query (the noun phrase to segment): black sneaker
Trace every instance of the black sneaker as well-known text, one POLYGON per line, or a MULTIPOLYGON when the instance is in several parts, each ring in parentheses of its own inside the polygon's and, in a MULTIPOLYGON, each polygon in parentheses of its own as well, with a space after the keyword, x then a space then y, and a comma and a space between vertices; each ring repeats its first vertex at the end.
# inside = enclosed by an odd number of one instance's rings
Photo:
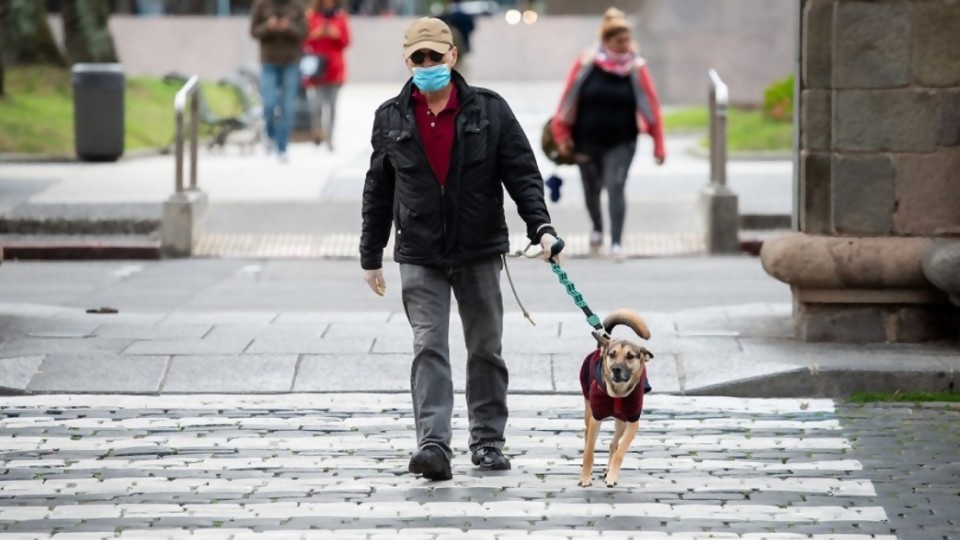
POLYGON ((477 466, 482 470, 507 470, 511 469, 511 464, 508 458, 504 455, 500 449, 492 447, 481 447, 474 451, 472 455, 472 463, 477 466))
POLYGON ((430 445, 420 449, 411 458, 408 468, 409 472, 420 475, 430 480, 450 480, 452 477, 450 461, 445 454, 439 447, 430 445))

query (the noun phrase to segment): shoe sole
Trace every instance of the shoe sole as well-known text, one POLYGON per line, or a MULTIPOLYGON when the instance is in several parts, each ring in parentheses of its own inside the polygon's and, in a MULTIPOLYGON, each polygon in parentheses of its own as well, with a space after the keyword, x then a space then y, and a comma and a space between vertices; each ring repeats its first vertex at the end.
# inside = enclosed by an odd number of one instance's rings
POLYGON ((434 464, 422 463, 411 459, 408 469, 412 474, 421 475, 425 478, 432 480, 447 480, 452 479, 452 474, 448 465, 446 466, 441 465, 439 468, 432 466, 434 464))

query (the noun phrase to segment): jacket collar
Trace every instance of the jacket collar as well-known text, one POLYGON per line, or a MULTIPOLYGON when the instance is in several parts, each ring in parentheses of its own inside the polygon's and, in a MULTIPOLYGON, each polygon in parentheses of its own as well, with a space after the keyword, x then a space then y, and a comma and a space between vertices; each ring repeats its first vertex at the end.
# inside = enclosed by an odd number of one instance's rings
MULTIPOLYGON (((451 80, 456 86, 459 103, 464 106, 475 96, 476 92, 470 87, 462 76, 456 69, 451 70, 451 80)), ((409 111, 412 105, 413 82, 411 77, 406 83, 400 93, 396 102, 401 111, 409 111)))

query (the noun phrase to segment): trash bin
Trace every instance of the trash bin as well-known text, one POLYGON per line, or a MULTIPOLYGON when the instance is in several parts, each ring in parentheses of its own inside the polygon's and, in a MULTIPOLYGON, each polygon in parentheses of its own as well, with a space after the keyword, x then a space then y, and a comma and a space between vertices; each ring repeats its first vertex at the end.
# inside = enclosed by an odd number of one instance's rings
POLYGON ((115 161, 123 155, 125 134, 124 123, 124 94, 125 78, 122 65, 114 63, 83 63, 72 66, 72 83, 74 115, 75 150, 79 159, 86 161, 115 161))

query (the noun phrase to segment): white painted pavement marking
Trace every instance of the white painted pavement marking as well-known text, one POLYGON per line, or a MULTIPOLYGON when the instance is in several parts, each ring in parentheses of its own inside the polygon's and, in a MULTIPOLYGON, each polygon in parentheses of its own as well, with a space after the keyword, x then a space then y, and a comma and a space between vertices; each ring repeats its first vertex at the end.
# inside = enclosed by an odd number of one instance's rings
MULTIPOLYGON (((212 409, 257 410, 302 409, 306 411, 321 409, 332 412, 355 413, 382 412, 395 410, 408 411, 412 407, 408 393, 382 394, 360 393, 341 394, 213 395, 208 394, 156 396, 77 394, 58 394, 38 396, 0 396, 0 409, 12 407, 36 409, 60 408, 151 409, 171 409, 206 410, 212 409)), ((715 412, 780 415, 802 413, 835 413, 835 403, 828 399, 747 399, 724 397, 687 397, 657 394, 645 397, 645 415, 711 413, 715 412)), ((556 409, 582 408, 582 398, 574 395, 524 395, 510 395, 508 401, 511 411, 533 412, 535 417, 554 418, 556 409)), ((455 397, 455 406, 462 414, 465 406, 465 397, 458 393, 455 397)))
MULTIPOLYGON (((134 469, 155 471, 160 470, 178 473, 185 471, 217 471, 289 469, 385 470, 406 469, 408 458, 372 458, 342 455, 319 457, 296 456, 286 457, 261 457, 213 458, 174 456, 165 455, 141 459, 83 459, 67 461, 61 459, 15 460, 0 461, 0 469, 60 469, 66 472, 89 470, 111 470, 134 469)), ((856 460, 801 461, 789 458, 775 462, 743 460, 700 460, 689 458, 639 458, 628 455, 623 462, 623 470, 686 472, 693 471, 720 471, 751 470, 760 473, 788 473, 794 471, 824 471, 849 472, 863 470, 862 464, 856 460)), ((552 457, 530 458, 520 456, 510 458, 513 468, 519 470, 548 468, 555 470, 572 467, 579 470, 579 462, 574 458, 552 457)), ((603 453, 603 448, 598 448, 598 454, 603 453)))
MULTIPOLYGON (((173 450, 202 449, 265 450, 313 451, 326 450, 339 452, 346 448, 368 451, 413 450, 416 445, 412 437, 399 438, 388 435, 331 435, 319 433, 312 437, 243 436, 235 437, 148 436, 137 438, 86 436, 75 440, 65 436, 0 436, 0 455, 13 452, 44 450, 105 452, 136 448, 167 448, 173 450)), ((845 450, 850 448, 848 440, 838 437, 752 437, 740 435, 708 435, 704 436, 659 436, 647 438, 638 436, 630 446, 637 449, 680 449, 701 451, 718 450, 845 450)), ((574 452, 583 444, 581 437, 558 435, 529 436, 512 434, 504 447, 511 450, 555 449, 574 452)))
MULTIPOLYGON (((579 469, 581 419, 555 417, 577 411, 579 401, 568 396, 512 396, 508 448, 530 452, 513 459, 514 470, 505 475, 467 476, 464 456, 457 456, 454 480, 436 486, 396 471, 403 470, 413 445, 408 395, 344 395, 220 396, 44 396, 37 398, 0 398, 0 408, 25 408, 41 415, 4 418, 0 430, 48 428, 52 430, 102 430, 109 436, 32 435, 0 437, 0 452, 43 452, 49 459, 28 457, 3 461, 5 469, 50 474, 49 480, 19 480, 0 483, 0 500, 39 498, 43 505, 0 507, 0 520, 185 518, 218 521, 269 518, 419 519, 462 518, 545 520, 571 518, 621 517, 819 524, 886 521, 882 506, 807 506, 742 504, 640 503, 585 503, 567 499, 544 500, 548 492, 580 490, 572 485, 579 469), (461 501, 419 503, 410 501, 344 502, 264 502, 204 504, 167 504, 169 495, 235 494, 239 497, 294 493, 368 496, 392 492, 440 492, 467 488, 505 488, 495 502, 461 501), (170 455, 93 459, 115 449, 233 451, 237 457, 170 455), (47 409, 65 408, 80 411, 96 405, 94 416, 122 408, 144 409, 149 416, 138 418, 64 418, 43 414, 47 409), (57 504, 57 496, 145 497, 135 504, 57 504), (293 437, 260 432, 242 436, 216 435, 218 430, 317 430, 313 437, 293 437), (151 476, 84 478, 75 474, 110 469, 145 471, 151 476), (327 472, 330 476, 277 479, 271 469, 327 472), (242 456, 247 450, 309 451, 320 455, 242 456), (531 501, 510 499, 510 489, 542 491, 545 496, 531 501), (228 469, 258 475, 251 478, 195 477, 228 469), (127 429, 171 431, 134 438, 115 435, 127 429), (360 478, 350 470, 387 470, 360 478), (58 458, 57 450, 82 453, 69 459, 58 458), (59 472, 74 472, 74 479, 56 479, 59 472), (180 407, 194 416, 174 418, 180 407), (207 409, 217 416, 195 416, 207 409), (349 415, 356 409, 367 415, 349 415)), ((839 433, 832 400, 754 400, 657 396, 631 454, 625 461, 620 485, 610 493, 651 493, 772 492, 870 498, 876 495, 871 481, 848 476, 863 469, 859 461, 842 458, 850 444, 839 433), (837 459, 800 461, 795 455, 763 460, 700 460, 693 457, 645 458, 643 450, 728 451, 735 450, 791 451, 804 450, 836 455, 837 459), (823 476, 789 476, 794 471, 823 471, 823 476), (726 475, 727 471, 753 471, 755 475, 726 475), (777 431, 776 435, 755 436, 759 430, 777 431)), ((858 540, 871 535, 808 535, 639 532, 635 531, 505 530, 414 529, 311 531, 278 531, 262 536, 247 529, 212 529, 196 529, 190 536, 249 538, 493 538, 808 538, 858 540)), ((117 537, 184 537, 185 530, 127 530, 117 537)), ((463 417, 455 419, 455 437, 466 438, 463 417)), ((608 490, 599 488, 583 489, 584 496, 608 490)))
MULTIPOLYGON (((712 539, 751 540, 898 540, 894 535, 838 534, 759 533, 739 534, 715 532, 685 533, 671 533, 651 531, 575 531, 567 529, 543 529, 534 531, 502 530, 473 530, 467 533, 459 529, 438 528, 434 529, 351 529, 329 530, 321 529, 270 531, 256 532, 251 529, 233 528, 195 529, 190 533, 181 529, 158 529, 140 530, 128 530, 117 533, 60 533, 53 538, 70 540, 91 539, 146 539, 150 540, 192 538, 231 538, 235 540, 348 540, 569 540, 588 538, 606 539, 665 540, 689 540, 712 539)), ((7 533, 0 536, 5 540, 37 540, 50 538, 48 534, 26 533, 7 533)))
POLYGON ((113 271, 113 275, 120 278, 126 278, 131 276, 142 271, 144 267, 141 265, 125 265, 113 271))
MULTIPOLYGON (((442 490, 449 487, 490 488, 514 487, 518 488, 558 490, 573 487, 576 470, 570 470, 566 476, 556 474, 542 479, 532 475, 513 475, 481 477, 465 476, 445 485, 424 487, 422 481, 411 476, 349 479, 338 478, 270 479, 164 478, 146 478, 138 477, 95 479, 76 479, 22 480, 6 481, 0 484, 0 499, 21 496, 35 497, 56 495, 111 494, 210 492, 241 494, 265 494, 285 492, 348 491, 369 493, 402 490, 442 490)), ((876 493, 870 480, 843 480, 824 478, 720 478, 713 476, 691 476, 659 478, 648 475, 624 474, 619 484, 619 488, 634 488, 664 493, 755 492, 788 492, 822 494, 838 496, 875 496, 876 493)))
POLYGON ((144 518, 153 519, 169 517, 220 518, 236 519, 318 517, 379 519, 465 517, 490 519, 494 518, 607 517, 649 517, 673 519, 712 519, 726 521, 764 521, 786 523, 818 523, 828 521, 887 521, 887 516, 882 507, 870 506, 847 508, 839 506, 795 506, 783 508, 779 506, 748 504, 712 505, 708 504, 618 503, 551 503, 512 500, 493 502, 439 502, 421 503, 404 501, 385 503, 302 503, 289 502, 236 504, 227 503, 207 504, 93 504, 15 508, 0 508, 0 520, 47 519, 144 518))
MULTIPOLYGON (((51 427, 55 428, 130 429, 174 429, 200 427, 232 426, 239 429, 256 430, 341 429, 365 428, 405 429, 414 427, 414 419, 410 417, 395 417, 373 416, 346 418, 305 414, 297 417, 254 417, 242 418, 213 416, 172 418, 154 417, 115 419, 109 418, 76 418, 66 419, 54 416, 12 417, 0 419, 0 429, 51 427)), ((838 421, 834 419, 818 420, 762 420, 754 418, 721 417, 713 418, 670 420, 662 419, 645 419, 642 423, 642 432, 700 429, 725 430, 814 430, 835 431, 841 429, 838 421)), ((508 419, 508 427, 517 430, 546 431, 582 431, 583 419, 534 418, 522 417, 508 419)), ((452 425, 453 429, 467 429, 469 423, 467 418, 461 416, 453 418, 452 425)))

